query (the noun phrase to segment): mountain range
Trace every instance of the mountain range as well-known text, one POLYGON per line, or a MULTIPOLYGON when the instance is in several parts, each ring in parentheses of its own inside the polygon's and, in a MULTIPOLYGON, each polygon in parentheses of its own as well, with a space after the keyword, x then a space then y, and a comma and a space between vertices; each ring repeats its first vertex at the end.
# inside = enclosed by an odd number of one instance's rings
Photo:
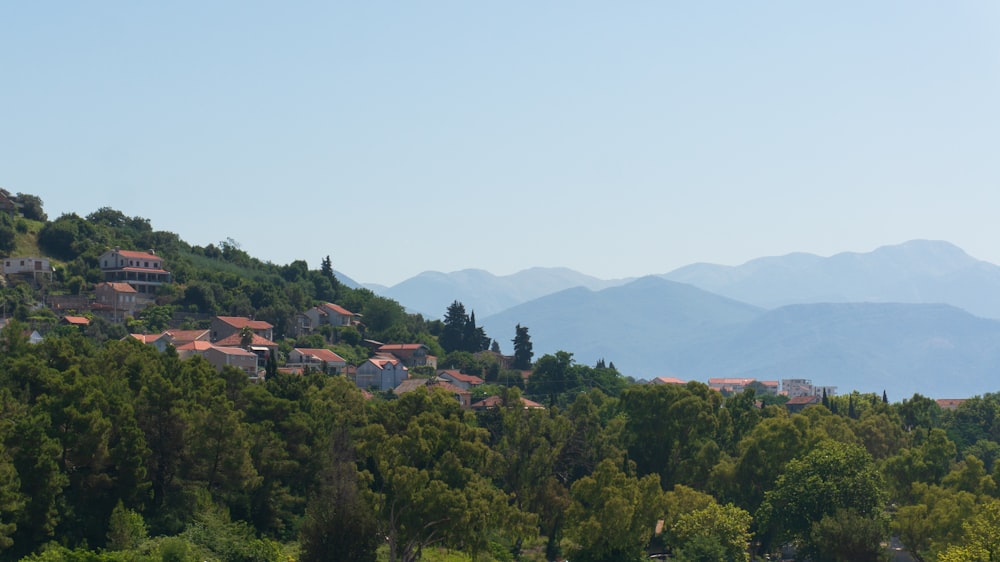
POLYGON ((450 273, 427 272, 378 292, 432 318, 439 318, 454 299, 476 312, 478 321, 508 352, 515 325, 528 326, 536 356, 565 349, 580 363, 591 364, 602 358, 613 363, 623 374, 641 379, 665 376, 704 381, 711 377, 752 377, 764 380, 807 378, 817 384, 838 386, 840 391, 887 392, 896 400, 918 393, 935 397, 961 397, 1000 390, 1000 266, 975 259, 948 242, 916 240, 863 253, 845 253, 824 257, 804 253, 756 259, 739 266, 694 264, 663 274, 634 279, 601 280, 562 268, 534 268, 501 278, 477 269, 450 273))

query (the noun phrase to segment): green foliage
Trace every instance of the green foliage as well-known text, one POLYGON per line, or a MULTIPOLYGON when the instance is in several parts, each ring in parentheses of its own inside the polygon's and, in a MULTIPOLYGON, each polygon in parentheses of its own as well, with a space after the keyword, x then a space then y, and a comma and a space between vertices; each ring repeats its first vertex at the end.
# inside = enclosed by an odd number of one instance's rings
POLYGON ((513 369, 526 370, 531 368, 533 353, 533 348, 527 326, 522 327, 519 323, 515 329, 515 336, 512 341, 514 352, 514 360, 511 365, 513 369))
POLYGON ((836 516, 839 510, 849 510, 855 516, 879 521, 883 516, 884 499, 880 477, 870 456, 861 446, 825 440, 804 456, 790 461, 785 470, 776 480, 774 488, 765 494, 765 499, 758 513, 760 525, 780 539, 794 541, 811 553, 823 547, 812 534, 814 523, 818 523, 828 516, 836 516))
POLYGON ((664 513, 664 500, 657 475, 651 474, 640 479, 627 474, 617 467, 613 461, 606 459, 599 463, 592 475, 582 478, 574 483, 570 492, 573 502, 567 515, 569 522, 566 536, 575 544, 571 559, 586 561, 637 561, 644 558, 644 549, 651 539, 657 521, 664 513))
POLYGON ((120 500, 112 512, 108 527, 107 544, 108 549, 115 551, 135 549, 148 538, 147 530, 141 514, 125 508, 120 500))

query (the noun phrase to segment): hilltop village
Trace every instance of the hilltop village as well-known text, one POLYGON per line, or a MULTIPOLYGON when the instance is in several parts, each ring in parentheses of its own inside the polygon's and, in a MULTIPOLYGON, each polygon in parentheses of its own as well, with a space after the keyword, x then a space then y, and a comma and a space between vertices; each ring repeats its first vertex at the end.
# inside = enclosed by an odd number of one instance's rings
POLYGON ((0 341, 0 562, 124 561, 510 561, 769 560, 989 560, 998 552, 995 534, 1000 512, 1000 394, 944 402, 917 395, 892 402, 885 393, 841 393, 806 379, 631 380, 607 360, 581 366, 567 350, 535 357, 528 326, 510 326, 511 355, 504 354, 461 302, 453 301, 440 321, 409 314, 396 302, 339 282, 328 255, 312 270, 302 259, 281 266, 254 260, 232 240, 199 248, 112 209, 48 220, 37 197, 9 194, 0 217, 4 321, 0 341))

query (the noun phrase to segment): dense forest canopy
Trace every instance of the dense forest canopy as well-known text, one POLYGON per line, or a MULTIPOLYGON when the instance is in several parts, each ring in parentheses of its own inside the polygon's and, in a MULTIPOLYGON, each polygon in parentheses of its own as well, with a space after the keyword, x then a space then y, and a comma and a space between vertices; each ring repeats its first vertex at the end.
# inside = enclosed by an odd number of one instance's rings
POLYGON ((58 262, 54 279, 40 288, 14 282, 1 290, 10 319, 0 336, 0 560, 160 561, 411 560, 426 559, 627 561, 648 558, 648 552, 668 552, 676 560, 750 560, 791 547, 799 559, 849 561, 887 559, 886 539, 895 535, 919 561, 994 560, 1000 555, 1000 393, 974 397, 950 410, 921 395, 891 403, 886 395, 850 393, 791 414, 782 404, 765 404, 753 389, 726 396, 696 381, 681 385, 638 384, 619 373, 612 364, 579 365, 568 350, 533 358, 527 326, 515 326, 498 341, 487 336, 457 301, 437 321, 408 314, 394 301, 338 283, 328 256, 313 270, 302 260, 279 266, 253 259, 232 240, 204 247, 190 246, 174 234, 154 231, 148 221, 109 209, 47 221, 40 202, 10 221, 13 248, 32 247, 58 262), (484 376, 499 406, 476 411, 463 408, 448 391, 423 389, 405 394, 364 393, 347 377, 310 369, 299 375, 276 371, 257 384, 236 368, 216 369, 200 357, 182 360, 170 346, 163 352, 126 335, 200 323, 209 315, 251 316, 273 324, 284 353, 295 346, 329 347, 356 364, 369 356, 362 340, 424 343, 445 367, 484 376), (168 263, 175 282, 160 288, 154 304, 125 326, 95 319, 87 328, 56 325, 54 312, 36 304, 55 295, 85 293, 102 278, 97 256, 114 246, 154 250, 168 263), (293 315, 320 302, 334 302, 363 316, 362 324, 295 339, 290 330, 293 315), (503 368, 488 350, 501 340, 514 342, 517 370, 503 368), (45 340, 33 345, 25 335, 29 327, 45 328, 45 340), (545 407, 526 407, 525 397, 545 407))

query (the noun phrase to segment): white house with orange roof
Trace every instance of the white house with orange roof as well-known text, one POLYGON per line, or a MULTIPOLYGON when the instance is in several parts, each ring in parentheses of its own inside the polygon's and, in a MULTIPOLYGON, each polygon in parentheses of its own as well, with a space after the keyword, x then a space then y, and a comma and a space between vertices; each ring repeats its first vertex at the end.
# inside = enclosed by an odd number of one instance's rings
POLYGON ((331 350, 323 348, 294 348, 289 354, 285 367, 309 367, 331 373, 340 373, 347 365, 347 361, 331 350))
POLYGON ((356 385, 361 389, 376 388, 382 391, 393 390, 409 377, 408 369, 399 358, 386 358, 374 357, 367 360, 356 368, 354 377, 356 385))
POLYGON ((123 250, 117 247, 102 254, 98 259, 105 282, 121 282, 130 284, 141 294, 153 294, 159 286, 171 282, 171 274, 165 270, 162 258, 156 255, 154 249, 147 252, 123 250))

